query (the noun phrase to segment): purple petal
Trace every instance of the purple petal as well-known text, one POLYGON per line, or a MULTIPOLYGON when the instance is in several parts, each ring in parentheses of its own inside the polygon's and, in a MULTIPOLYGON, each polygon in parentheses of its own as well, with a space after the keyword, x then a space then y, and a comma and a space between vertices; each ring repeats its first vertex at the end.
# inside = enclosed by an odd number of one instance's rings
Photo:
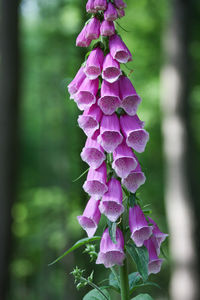
POLYGON ((88 138, 84 147, 81 153, 81 156, 82 160, 86 162, 91 168, 96 169, 101 166, 101 165, 106 158, 103 148, 98 144, 96 140, 89 138, 88 138))
POLYGON ((103 67, 102 78, 111 83, 115 82, 119 77, 121 74, 120 66, 118 62, 112 58, 111 53, 107 54, 104 60, 103 67))
POLYGON ((98 78, 94 80, 90 80, 86 77, 82 83, 79 89, 79 90, 75 96, 75 100, 80 110, 84 110, 88 108, 93 104, 96 102, 96 96, 98 89, 99 83, 98 78))
POLYGON ((118 82, 110 83, 104 80, 103 80, 101 88, 101 96, 98 101, 98 105, 99 105, 104 114, 108 115, 112 115, 115 111, 120 105, 119 90, 118 86, 118 82))
POLYGON ((82 115, 78 117, 78 123, 80 127, 88 137, 92 137, 92 136, 94 133, 99 127, 99 123, 102 117, 102 112, 100 108, 95 104, 93 104, 89 109, 85 110, 83 114, 82 115))
POLYGON ((87 60, 85 69, 84 70, 85 73, 89 79, 93 80, 95 79, 101 74, 103 62, 104 60, 104 56, 103 52, 100 48, 96 47, 98 48, 93 49, 90 54, 87 60))
POLYGON ((115 34, 116 35, 111 36, 109 41, 109 45, 111 56, 112 54, 113 59, 115 59, 119 62, 122 63, 126 63, 131 60, 132 60, 132 56, 131 56, 130 52, 124 43, 119 36, 115 34))
POLYGON ((115 27, 113 22, 112 21, 108 21, 104 20, 101 24, 100 30, 100 34, 103 36, 111 36, 115 34, 115 27))

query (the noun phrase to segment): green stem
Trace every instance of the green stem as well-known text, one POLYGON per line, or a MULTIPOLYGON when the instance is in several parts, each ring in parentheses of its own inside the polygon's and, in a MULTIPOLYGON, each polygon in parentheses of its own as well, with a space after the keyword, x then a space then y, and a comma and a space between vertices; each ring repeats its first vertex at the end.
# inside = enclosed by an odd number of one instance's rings
POLYGON ((97 285, 83 277, 81 277, 82 280, 86 282, 88 282, 86 283, 95 289, 99 291, 99 293, 101 293, 104 297, 106 300, 110 300, 108 298, 97 285))
POLYGON ((124 263, 125 264, 121 267, 120 268, 120 276, 121 292, 121 300, 129 300, 129 285, 128 276, 127 265, 127 261, 125 258, 124 263))

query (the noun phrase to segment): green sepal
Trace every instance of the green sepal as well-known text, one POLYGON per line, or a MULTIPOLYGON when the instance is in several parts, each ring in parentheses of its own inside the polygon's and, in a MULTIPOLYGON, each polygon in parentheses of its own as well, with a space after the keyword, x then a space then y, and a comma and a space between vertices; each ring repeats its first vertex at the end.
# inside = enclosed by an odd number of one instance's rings
POLYGON ((91 242, 96 241, 101 239, 101 237, 99 236, 93 236, 95 237, 88 238, 84 238, 76 242, 71 248, 66 251, 60 256, 51 263, 47 265, 50 266, 51 266, 56 263, 60 260, 65 256, 71 252, 84 245, 91 242))
POLYGON ((126 248, 129 254, 135 263, 137 267, 137 269, 142 278, 144 282, 147 281, 148 277, 148 265, 149 257, 147 248, 144 246, 140 247, 136 247, 136 246, 132 240, 129 240, 128 244, 127 242, 126 248))
POLYGON ((116 234, 117 224, 115 222, 111 222, 111 221, 107 219, 108 228, 110 237, 113 243, 115 244, 117 243, 116 238, 116 234))
POLYGON ((136 194, 134 193, 130 193, 130 197, 129 195, 128 200, 129 207, 132 207, 133 208, 135 204, 136 200, 136 194))

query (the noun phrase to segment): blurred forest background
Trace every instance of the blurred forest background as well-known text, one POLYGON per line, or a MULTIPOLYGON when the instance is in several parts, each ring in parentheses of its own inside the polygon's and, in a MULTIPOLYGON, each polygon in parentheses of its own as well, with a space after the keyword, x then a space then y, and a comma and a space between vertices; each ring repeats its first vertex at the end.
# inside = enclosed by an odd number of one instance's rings
MULTIPOLYGON (((80 153, 86 138, 77 125, 78 110, 74 102, 69 100, 66 87, 76 73, 84 59, 85 49, 75 48, 75 39, 88 17, 85 12, 86 0, 23 0, 19 3, 8 0, 1 0, 1 43, 1 63, 1 111, 0 194, 1 198, 0 227, 1 248, 0 253, 0 300, 48 300, 81 299, 88 289, 77 292, 70 273, 76 265, 90 272, 94 268, 96 272, 94 278, 97 283, 106 277, 102 266, 88 265, 89 257, 80 250, 74 252, 52 267, 46 266, 77 240, 86 236, 77 221, 76 216, 81 214, 88 196, 81 190, 85 177, 73 183, 73 180, 88 168, 80 159, 80 153)), ((121 26, 117 28, 133 54, 133 60, 127 67, 134 70, 130 76, 138 93, 143 100, 139 108, 139 117, 146 122, 146 128, 150 134, 150 140, 145 151, 140 157, 147 180, 145 185, 140 188, 139 193, 145 204, 149 204, 153 212, 152 216, 159 224, 163 232, 173 231, 173 226, 167 223, 165 206, 167 210, 168 220, 172 219, 166 202, 168 195, 166 189, 170 189, 168 182, 170 175, 169 157, 167 153, 165 123, 168 104, 166 96, 173 102, 174 84, 165 85, 165 70, 167 64, 176 64, 181 56, 184 73, 181 83, 184 91, 178 106, 172 112, 180 115, 185 125, 184 138, 186 135, 186 160, 181 160, 181 166, 186 163, 186 171, 181 171, 190 191, 190 207, 197 220, 194 229, 197 239, 190 238, 194 243, 195 274, 199 273, 199 221, 197 217, 200 212, 199 192, 200 140, 199 130, 200 126, 200 67, 200 39, 199 35, 200 23, 200 4, 198 0, 159 0, 127 0, 126 17, 119 21, 121 26), (170 35, 177 34, 177 39, 181 41, 179 52, 173 52, 173 44, 167 39, 170 35), (186 14, 184 18, 179 18, 178 13, 186 14)), ((160 284, 161 290, 154 287, 150 289, 151 295, 158 299, 170 299, 170 275, 176 262, 168 249, 169 241, 165 241, 164 250, 167 258, 159 275, 151 275, 151 280, 160 284)), ((179 217, 179 210, 176 206, 173 211, 174 218, 179 217)), ((178 248, 178 256, 184 249, 184 243, 178 248)), ((169 136, 177 133, 172 126, 169 136)), ((176 150, 176 138, 171 150, 176 150)), ((183 263, 185 269, 192 266, 189 261, 189 265, 183 263)), ((171 178, 176 185, 176 177, 171 178)), ((188 228, 187 222, 182 228, 188 228)), ((186 300, 193 300, 192 296, 186 300)), ((176 299, 172 294, 171 299, 176 299)))

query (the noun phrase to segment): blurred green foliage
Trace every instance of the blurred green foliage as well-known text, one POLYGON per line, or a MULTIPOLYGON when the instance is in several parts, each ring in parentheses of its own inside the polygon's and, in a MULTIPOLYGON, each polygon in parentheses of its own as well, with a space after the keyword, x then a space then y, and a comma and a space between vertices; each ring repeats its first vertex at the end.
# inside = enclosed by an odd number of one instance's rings
MULTIPOLYGON (((85 234, 78 224, 76 216, 81 214, 88 196, 82 191, 82 186, 85 176, 75 183, 71 182, 76 178, 88 167, 80 160, 80 153, 86 139, 77 125, 77 117, 79 112, 74 102, 69 99, 66 87, 78 70, 85 54, 84 50, 75 47, 75 41, 76 37, 87 18, 85 11, 85 1, 79 0, 22 0, 20 10, 21 78, 20 141, 20 156, 17 200, 12 211, 13 221, 12 230, 14 238, 13 258, 10 265, 11 277, 11 286, 7 300, 81 299, 84 292, 77 292, 73 283, 73 278, 69 274, 76 265, 86 269, 89 276, 94 265, 88 267, 89 257, 79 249, 49 269, 47 265, 85 234)), ((145 152, 139 156, 142 166, 147 178, 146 184, 140 188, 140 196, 153 212, 153 216, 158 222, 163 232, 167 231, 164 208, 163 193, 163 167, 161 125, 161 118, 159 104, 159 72, 163 60, 161 48, 161 41, 164 28, 169 12, 168 2, 163 0, 127 0, 126 18, 119 21, 117 28, 133 54, 133 62, 123 69, 128 73, 132 71, 131 78, 138 93, 143 99, 139 109, 139 117, 146 122, 146 127, 151 137, 145 152)), ((167 298, 167 287, 169 276, 169 266, 165 263, 160 274, 151 278, 160 284, 162 291, 151 288, 151 294, 167 298)), ((97 272, 94 277, 96 282, 104 278, 104 268, 100 266, 94 268, 97 272)), ((191 52, 199 59, 198 45, 193 42, 191 52)), ((193 98, 200 94, 200 89, 198 85, 193 92, 193 98)))

